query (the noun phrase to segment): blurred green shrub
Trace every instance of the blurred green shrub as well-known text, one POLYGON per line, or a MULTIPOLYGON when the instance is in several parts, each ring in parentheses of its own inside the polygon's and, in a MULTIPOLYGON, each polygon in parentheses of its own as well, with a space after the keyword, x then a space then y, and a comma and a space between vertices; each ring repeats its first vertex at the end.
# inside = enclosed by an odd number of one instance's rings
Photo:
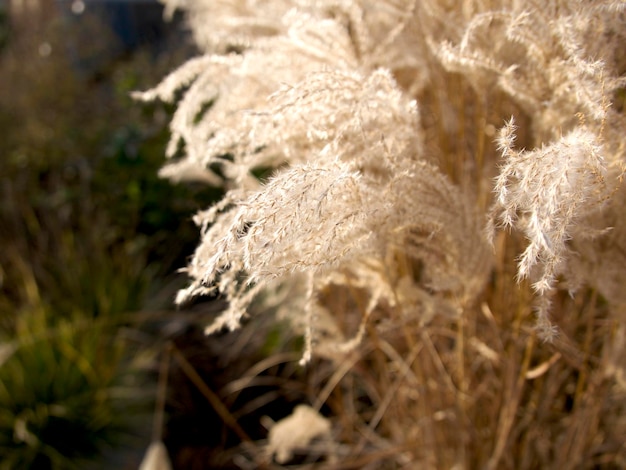
MULTIPOLYGON (((153 347, 148 336, 138 334, 138 317, 169 307, 170 295, 160 295, 172 271, 184 265, 184 258, 194 247, 198 235, 190 220, 191 214, 216 196, 216 192, 171 185, 156 176, 162 161, 170 109, 154 106, 141 109, 127 97, 131 90, 146 87, 185 57, 175 50, 156 58, 145 52, 105 65, 92 73, 78 72, 66 47, 81 26, 41 17, 16 24, 3 49, 0 23, 0 232, 0 378, 0 468, 84 468, 84 462, 97 457, 103 449, 123 444, 133 426, 133 411, 149 409, 150 401, 144 394, 146 374, 138 368, 153 347), (132 343, 126 336, 134 331, 132 343)), ((106 31, 98 32, 91 23, 90 38, 108 38, 106 31)))
POLYGON ((141 376, 136 357, 130 356, 128 341, 123 338, 123 331, 110 321, 90 319, 68 321, 49 318, 55 313, 40 303, 22 311, 16 323, 17 340, 4 342, 0 371, 0 469, 62 469, 83 468, 90 459, 97 457, 104 448, 128 446, 132 439, 133 418, 139 417, 142 403, 149 401, 138 385, 137 377, 141 376))

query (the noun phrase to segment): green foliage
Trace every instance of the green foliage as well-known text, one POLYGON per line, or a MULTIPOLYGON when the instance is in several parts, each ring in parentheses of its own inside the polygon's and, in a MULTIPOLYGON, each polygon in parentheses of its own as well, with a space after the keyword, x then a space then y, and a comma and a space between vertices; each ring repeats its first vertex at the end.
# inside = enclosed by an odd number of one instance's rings
MULTIPOLYGON (((156 59, 141 51, 127 62, 112 62, 92 74, 76 68, 75 58, 90 57, 90 51, 67 51, 67 45, 82 32, 53 20, 32 18, 12 32, 11 40, 0 53, 0 156, 0 243, 4 247, 0 254, 0 469, 60 469, 83 468, 108 449, 127 448, 146 425, 145 412, 149 410, 154 388, 147 384, 146 360, 153 356, 153 338, 140 331, 140 320, 169 307, 171 292, 158 296, 172 271, 182 266, 197 237, 190 215, 215 195, 211 190, 198 192, 184 186, 173 187, 157 177, 167 136, 166 124, 170 111, 164 107, 139 108, 127 97, 130 91, 147 83, 182 59, 176 52, 156 59), (52 54, 44 57, 37 52, 39 44, 50 43, 52 54)), ((90 38, 107 36, 92 28, 90 38)), ((102 44, 87 46, 102 51, 102 44)))
POLYGON ((52 328, 45 308, 40 306, 35 310, 22 313, 18 322, 18 340, 4 347, 11 349, 0 370, 0 468, 22 468, 61 469, 80 468, 80 463, 96 456, 103 447, 121 444, 118 439, 129 430, 132 400, 128 397, 135 395, 139 400, 140 394, 124 392, 129 386, 126 379, 132 370, 127 363, 128 359, 127 349, 113 325, 104 321, 88 320, 81 322, 60 321, 52 328))

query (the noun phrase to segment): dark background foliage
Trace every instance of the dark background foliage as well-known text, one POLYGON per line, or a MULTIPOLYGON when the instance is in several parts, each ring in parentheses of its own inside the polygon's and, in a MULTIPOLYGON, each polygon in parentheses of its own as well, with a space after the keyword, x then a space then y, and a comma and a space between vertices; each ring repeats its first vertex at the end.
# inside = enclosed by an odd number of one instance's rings
POLYGON ((0 328, 0 468, 86 468, 90 461, 97 468, 136 468, 150 438, 156 360, 169 334, 191 324, 185 317, 181 327, 171 325, 173 294, 186 280, 176 273, 197 242, 197 229, 191 221, 192 214, 219 195, 216 190, 185 185, 173 185, 158 178, 172 110, 160 105, 140 106, 129 98, 130 91, 150 87, 194 52, 177 20, 168 25, 162 21, 162 7, 156 2, 85 3, 79 15, 71 11, 76 2, 41 2, 36 9, 22 11, 0 6, 0 328))

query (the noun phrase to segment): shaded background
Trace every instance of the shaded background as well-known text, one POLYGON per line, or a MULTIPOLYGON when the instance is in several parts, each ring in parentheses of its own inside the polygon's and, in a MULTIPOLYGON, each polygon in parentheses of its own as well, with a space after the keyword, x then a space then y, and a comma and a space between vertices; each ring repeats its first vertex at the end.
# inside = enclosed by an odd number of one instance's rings
POLYGON ((175 275, 195 246, 198 235, 190 216, 217 196, 215 190, 191 186, 174 186, 157 178, 167 139, 167 126, 172 110, 160 105, 140 106, 129 98, 130 91, 148 88, 195 53, 178 18, 167 24, 162 19, 162 6, 155 1, 75 1, 27 0, 0 2, 0 320, 0 468, 136 468, 150 440, 158 358, 164 342, 196 331, 195 321, 172 310, 171 300, 176 290, 185 283, 184 275, 175 275))

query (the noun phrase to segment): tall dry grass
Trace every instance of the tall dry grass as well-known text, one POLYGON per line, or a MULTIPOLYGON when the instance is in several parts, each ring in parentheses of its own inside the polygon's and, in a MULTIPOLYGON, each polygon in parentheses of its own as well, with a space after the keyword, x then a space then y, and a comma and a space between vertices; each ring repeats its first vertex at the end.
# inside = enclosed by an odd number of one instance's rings
MULTIPOLYGON (((266 1, 169 1, 170 8, 184 7, 202 55, 188 62, 139 98, 177 101, 164 177, 199 179, 228 189, 223 201, 196 216, 203 238, 188 267, 192 284, 178 295, 180 304, 197 295, 220 295, 230 303, 206 330, 235 329, 255 310, 290 322, 283 335, 303 335, 308 403, 332 422, 331 439, 300 443, 301 468, 617 468, 626 466, 626 444, 623 270, 625 238, 622 224, 624 141, 626 3, 619 1, 504 1, 266 1)), ((280 468, 259 440, 239 447, 233 460, 240 468, 280 468)), ((262 367, 243 375, 253 383, 262 367)), ((219 395, 230 404, 228 385, 219 395)))

